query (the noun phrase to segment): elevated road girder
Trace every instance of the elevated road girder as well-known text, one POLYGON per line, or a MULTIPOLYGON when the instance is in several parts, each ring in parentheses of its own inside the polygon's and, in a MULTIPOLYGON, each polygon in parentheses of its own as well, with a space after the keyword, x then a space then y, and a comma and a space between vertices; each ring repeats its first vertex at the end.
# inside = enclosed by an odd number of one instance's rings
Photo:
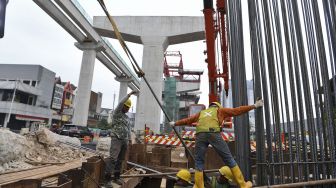
POLYGON ((107 40, 105 40, 94 30, 92 26, 92 22, 85 12, 80 6, 78 2, 74 0, 57 0, 53 1, 39 0, 33 0, 36 4, 50 16, 77 41, 80 43, 90 41, 97 43, 100 42, 103 44, 103 50, 97 53, 96 58, 100 61, 114 74, 118 77, 125 75, 131 79, 128 85, 132 90, 139 91, 140 85, 139 79, 136 76, 129 68, 107 40))

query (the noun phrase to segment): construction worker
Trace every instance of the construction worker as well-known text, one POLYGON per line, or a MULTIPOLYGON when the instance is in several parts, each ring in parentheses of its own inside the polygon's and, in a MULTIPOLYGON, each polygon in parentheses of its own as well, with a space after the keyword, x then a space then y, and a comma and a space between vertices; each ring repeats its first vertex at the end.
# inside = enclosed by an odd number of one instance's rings
POLYGON ((211 177, 211 188, 230 188, 231 185, 230 182, 233 182, 233 175, 230 168, 228 166, 224 166, 219 169, 219 174, 220 175, 211 177))
POLYGON ((120 178, 121 168, 122 162, 125 158, 125 155, 127 150, 128 144, 131 144, 131 130, 129 118, 126 114, 129 110, 131 106, 131 100, 129 99, 131 95, 137 93, 134 91, 132 91, 120 101, 113 114, 111 137, 110 157, 107 161, 107 165, 105 171, 105 177, 107 181, 106 187, 112 187, 112 182, 117 184, 122 185, 122 182, 120 178), (113 178, 110 177, 114 174, 113 178))
POLYGON ((263 101, 258 99, 254 105, 246 106, 242 106, 235 108, 223 108, 220 103, 216 102, 210 103, 209 108, 202 111, 190 117, 180 120, 176 122, 170 122, 171 127, 172 126, 191 125, 192 123, 197 122, 196 129, 195 161, 195 185, 199 188, 204 188, 204 182, 203 175, 205 156, 206 151, 209 144, 213 146, 215 150, 220 156, 225 164, 230 167, 235 180, 240 187, 245 188, 252 187, 252 183, 249 181, 245 182, 244 177, 240 169, 232 155, 226 143, 222 138, 220 133, 221 131, 221 125, 225 118, 232 117, 240 115, 249 111, 263 106, 263 101))
POLYGON ((193 186, 191 182, 191 173, 186 169, 181 169, 177 174, 176 173, 177 181, 174 186, 174 188, 192 188, 193 186))

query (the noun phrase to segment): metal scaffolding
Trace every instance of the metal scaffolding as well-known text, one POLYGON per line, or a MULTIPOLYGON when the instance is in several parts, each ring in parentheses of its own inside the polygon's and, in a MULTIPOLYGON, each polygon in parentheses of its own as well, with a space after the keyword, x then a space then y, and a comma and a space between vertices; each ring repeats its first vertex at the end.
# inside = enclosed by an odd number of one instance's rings
MULTIPOLYGON (((168 116, 173 120, 174 120, 178 119, 179 105, 179 100, 176 93, 176 78, 174 77, 167 77, 165 81, 164 82, 164 107, 167 112, 168 116)), ((162 131, 165 133, 169 133, 173 130, 172 129, 169 125, 169 120, 166 118, 165 117, 164 128, 162 131)))

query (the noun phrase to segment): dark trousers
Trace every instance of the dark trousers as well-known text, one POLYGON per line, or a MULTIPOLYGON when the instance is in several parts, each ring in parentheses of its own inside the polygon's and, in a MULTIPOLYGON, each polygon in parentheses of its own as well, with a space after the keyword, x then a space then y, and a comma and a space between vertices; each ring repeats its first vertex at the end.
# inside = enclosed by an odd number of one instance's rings
POLYGON ((119 139, 116 137, 111 137, 110 157, 106 164, 107 165, 105 170, 106 174, 114 174, 115 178, 119 178, 120 176, 123 159, 124 161, 127 149, 128 144, 128 140, 124 139, 119 139))
POLYGON ((205 170, 204 169, 205 158, 205 154, 209 144, 212 145, 215 150, 219 155, 222 159, 225 164, 231 168, 232 168, 237 165, 237 164, 232 155, 227 144, 223 139, 220 133, 214 133, 200 132, 202 133, 197 133, 196 137, 195 156, 195 169, 201 171, 205 170))

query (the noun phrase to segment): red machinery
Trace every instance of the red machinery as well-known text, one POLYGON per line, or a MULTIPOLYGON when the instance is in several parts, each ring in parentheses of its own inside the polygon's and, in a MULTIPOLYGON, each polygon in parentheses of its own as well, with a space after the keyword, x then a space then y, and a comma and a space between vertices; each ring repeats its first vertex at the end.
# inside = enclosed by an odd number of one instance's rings
POLYGON ((164 54, 164 68, 163 72, 165 77, 174 77, 178 80, 184 82, 200 82, 200 77, 203 73, 203 71, 195 70, 191 70, 189 69, 187 70, 183 68, 183 64, 182 55, 180 52, 181 51, 166 51, 164 54), (168 59, 168 57, 172 57, 177 58, 178 63, 172 63, 172 59, 168 59))
POLYGON ((183 76, 178 73, 181 72, 183 70, 183 66, 182 55, 180 52, 181 51, 166 51, 164 54, 164 76, 167 77, 174 77, 180 80, 182 77, 183 76), (179 58, 179 62, 174 64, 170 63, 168 63, 167 58, 168 56, 172 57, 176 57, 179 58))
POLYGON ((227 97, 229 88, 228 81, 229 76, 228 67, 227 47, 225 17, 226 12, 225 9, 225 0, 217 0, 217 10, 215 11, 213 7, 213 0, 203 0, 204 4, 204 10, 203 10, 205 21, 205 29, 207 50, 204 52, 208 55, 206 61, 208 64, 209 88, 209 103, 219 101, 220 95, 222 89, 221 87, 220 78, 224 78, 224 87, 227 97), (216 57, 215 44, 216 40, 218 33, 220 37, 221 56, 222 62, 222 68, 223 72, 221 74, 218 68, 217 71, 216 61, 216 57))

